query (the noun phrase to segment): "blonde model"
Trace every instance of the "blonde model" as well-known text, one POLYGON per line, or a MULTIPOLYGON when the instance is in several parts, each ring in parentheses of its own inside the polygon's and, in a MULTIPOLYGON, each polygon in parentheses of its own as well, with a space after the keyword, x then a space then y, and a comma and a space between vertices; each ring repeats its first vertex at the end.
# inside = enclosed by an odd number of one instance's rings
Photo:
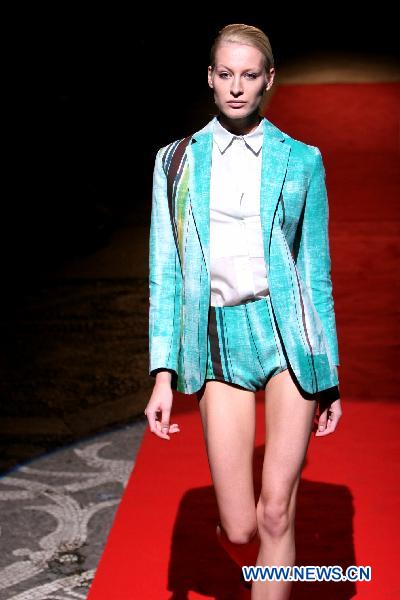
MULTIPOLYGON (((315 417, 318 421, 317 437, 333 433, 342 414, 338 384, 339 359, 332 288, 328 228, 328 202, 322 158, 318 148, 294 139, 264 118, 260 112, 266 91, 273 85, 275 71, 269 38, 258 28, 242 24, 224 26, 212 46, 208 78, 218 112, 199 132, 161 148, 155 160, 150 238, 150 305, 149 316, 150 372, 156 383, 145 411, 152 433, 166 440, 179 431, 178 425, 170 422, 174 390, 197 396, 220 518, 216 528, 220 543, 232 554, 252 545, 258 547, 257 565, 295 565, 294 525, 297 489, 315 417), (256 502, 254 495, 252 464, 255 438, 255 391, 265 390, 266 437, 261 493, 256 502)), ((252 599, 289 599, 291 583, 282 581, 252 583, 252 599)))

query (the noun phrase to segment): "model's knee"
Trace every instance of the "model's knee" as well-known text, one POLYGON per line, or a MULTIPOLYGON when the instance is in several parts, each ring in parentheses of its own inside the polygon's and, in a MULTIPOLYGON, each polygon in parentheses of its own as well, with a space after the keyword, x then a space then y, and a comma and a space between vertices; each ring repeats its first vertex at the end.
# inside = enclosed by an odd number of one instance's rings
POLYGON ((223 527, 219 524, 219 534, 231 543, 238 544, 246 544, 252 541, 255 537, 257 533, 257 525, 255 524, 254 526, 248 527, 237 525, 231 524, 233 525, 227 525, 223 527))
POLYGON ((280 537, 284 535, 292 525, 292 521, 287 502, 275 500, 271 499, 272 500, 260 500, 257 506, 257 515, 258 529, 261 536, 264 533, 270 537, 280 537))

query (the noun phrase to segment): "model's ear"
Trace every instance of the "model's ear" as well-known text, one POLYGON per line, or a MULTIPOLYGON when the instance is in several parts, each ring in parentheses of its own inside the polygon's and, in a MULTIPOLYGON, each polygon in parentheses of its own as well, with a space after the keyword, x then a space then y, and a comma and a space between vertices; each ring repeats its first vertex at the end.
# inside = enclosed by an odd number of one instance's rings
POLYGON ((274 79, 275 73, 275 69, 273 68, 271 68, 269 72, 268 81, 265 90, 268 91, 272 87, 274 79))
POLYGON ((210 66, 208 66, 208 84, 210 88, 213 88, 212 75, 212 67, 210 66))

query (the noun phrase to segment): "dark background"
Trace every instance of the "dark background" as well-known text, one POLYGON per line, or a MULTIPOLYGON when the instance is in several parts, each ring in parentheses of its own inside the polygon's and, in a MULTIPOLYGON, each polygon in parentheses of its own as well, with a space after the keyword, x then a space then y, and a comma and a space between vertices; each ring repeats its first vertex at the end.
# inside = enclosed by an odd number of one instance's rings
POLYGON ((288 4, 250 12, 225 11, 219 15, 209 7, 200 5, 160 12, 153 6, 139 16, 132 8, 80 9, 65 5, 55 13, 31 14, 32 24, 20 38, 21 44, 14 44, 15 57, 14 85, 9 93, 11 134, 6 177, 12 175, 3 204, 1 264, 3 275, 13 279, 16 284, 72 257, 90 253, 106 243, 111 231, 120 225, 129 213, 135 212, 139 222, 147 222, 150 212, 151 178, 155 154, 160 146, 190 133, 204 124, 213 106, 206 79, 209 49, 216 32, 227 23, 242 22, 258 26, 268 34, 272 45, 277 70, 293 57, 316 52, 357 52, 369 56, 398 54, 397 20, 384 4, 380 3, 380 13, 364 7, 352 15, 343 6, 318 4, 313 8, 295 8, 288 4))

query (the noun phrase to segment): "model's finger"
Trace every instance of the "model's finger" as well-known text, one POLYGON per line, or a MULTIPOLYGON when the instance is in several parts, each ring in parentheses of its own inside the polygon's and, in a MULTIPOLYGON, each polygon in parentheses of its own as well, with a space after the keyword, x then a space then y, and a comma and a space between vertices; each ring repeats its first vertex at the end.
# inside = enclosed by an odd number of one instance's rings
POLYGON ((334 432, 336 427, 337 421, 337 420, 333 414, 332 417, 334 418, 330 418, 330 414, 326 421, 326 427, 322 430, 318 429, 317 433, 316 431, 316 436, 322 436, 327 435, 334 432))
POLYGON ((172 424, 174 425, 170 425, 169 430, 170 434, 171 433, 179 432, 180 430, 178 425, 176 424, 172 424))
POLYGON ((164 409, 162 412, 161 423, 161 431, 165 433, 169 432, 170 424, 170 412, 172 412, 168 409, 164 409))
POLYGON ((320 437, 328 435, 334 432, 335 428, 335 426, 333 425, 331 425, 331 421, 329 421, 327 427, 322 431, 317 431, 315 435, 318 437, 320 437))
POLYGON ((338 413, 334 412, 335 411, 330 411, 328 417, 328 421, 337 423, 336 422, 338 421, 339 417, 338 413))
POLYGON ((328 418, 328 426, 330 430, 330 431, 334 431, 336 428, 338 423, 341 416, 341 414, 334 411, 331 411, 328 418))
POLYGON ((161 426, 161 422, 158 420, 155 421, 155 426, 154 433, 159 437, 165 439, 170 439, 168 433, 162 431, 161 426))
POLYGON ((324 431, 327 425, 327 409, 323 411, 318 420, 318 431, 320 431, 320 432, 324 431))
POLYGON ((151 431, 154 432, 156 431, 156 416, 155 412, 149 411, 148 410, 147 414, 149 425, 151 431))

